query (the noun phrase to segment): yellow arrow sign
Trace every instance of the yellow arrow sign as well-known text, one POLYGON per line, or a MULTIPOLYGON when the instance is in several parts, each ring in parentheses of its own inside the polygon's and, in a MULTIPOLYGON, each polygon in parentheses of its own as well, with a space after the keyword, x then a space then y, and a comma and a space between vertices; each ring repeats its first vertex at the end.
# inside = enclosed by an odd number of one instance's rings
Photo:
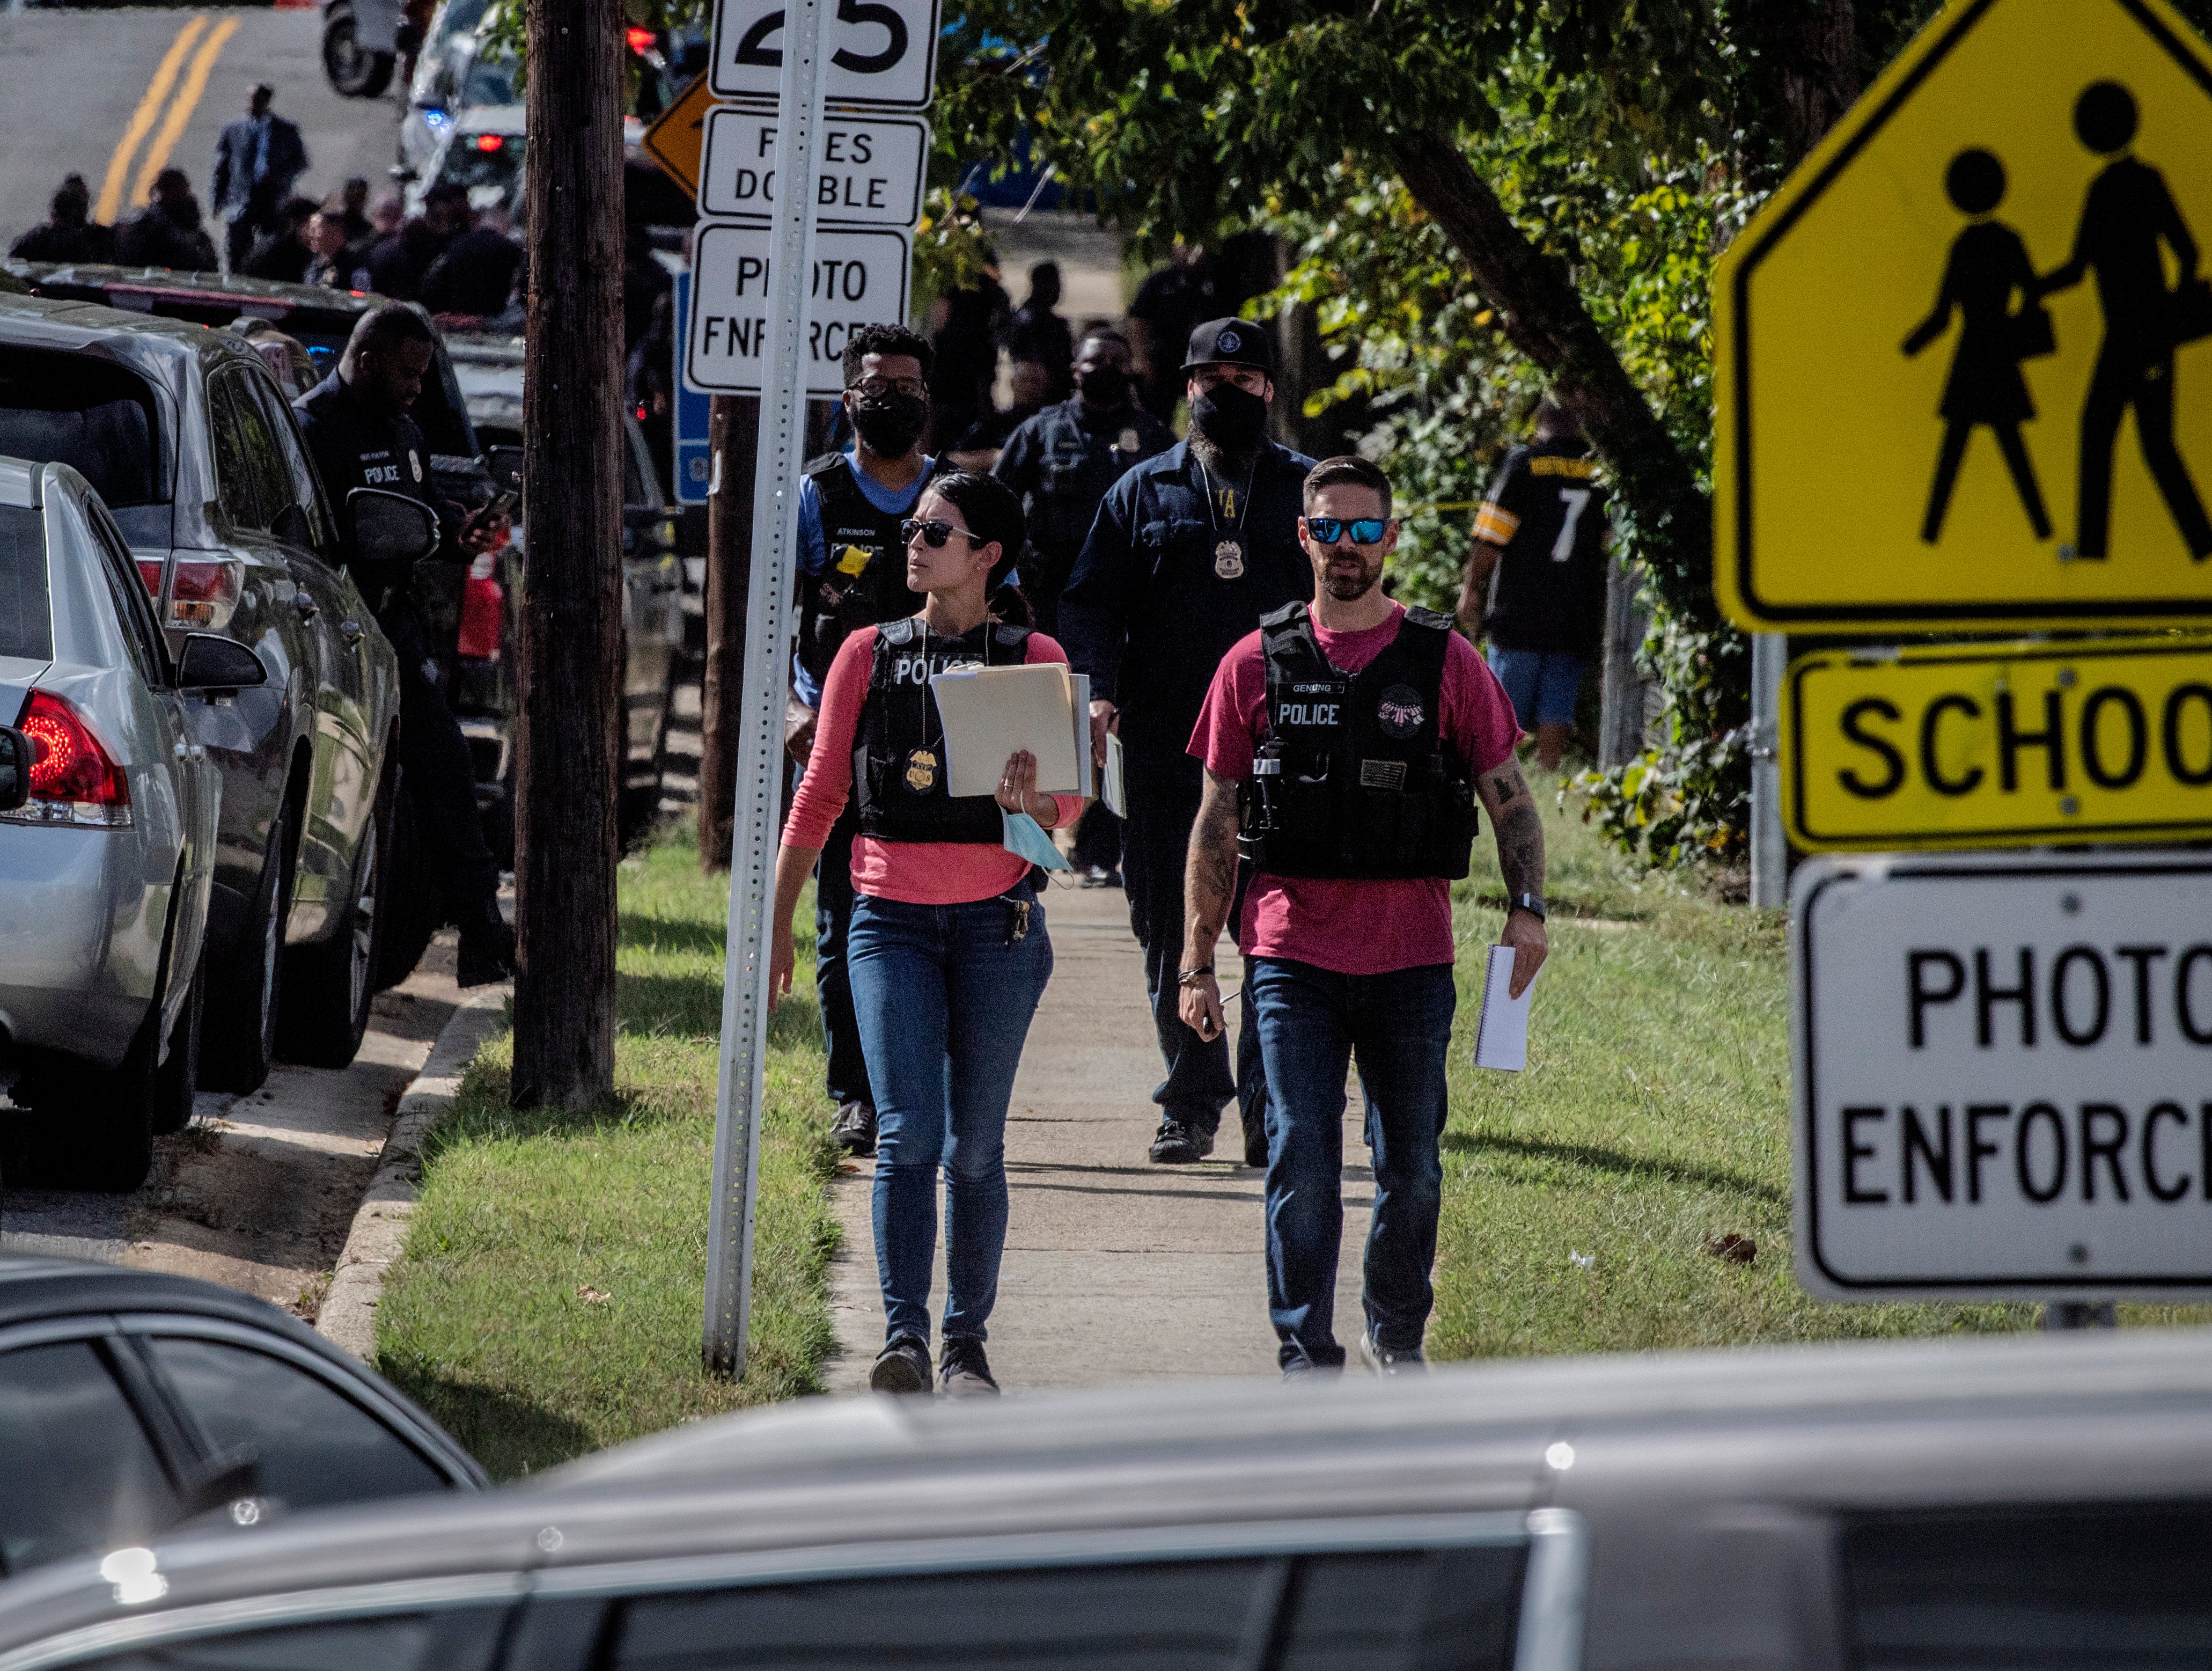
POLYGON ((1810 850, 1882 850, 2080 842, 2167 842, 2212 836, 2212 639, 2173 637, 2094 642, 1920 647, 1899 652, 1820 652, 1793 659, 1787 681, 1783 751, 1785 808, 1793 841, 1810 850))
POLYGON ((1716 586, 1729 617, 1754 630, 1873 632, 2212 619, 2212 287, 2202 254, 2212 240, 2212 52, 2162 0, 1955 0, 1880 79, 1732 246, 1716 273, 1716 586))
POLYGON ((705 123, 716 101, 704 74, 696 77, 644 133, 640 143, 646 153, 690 196, 696 197, 702 159, 705 123))

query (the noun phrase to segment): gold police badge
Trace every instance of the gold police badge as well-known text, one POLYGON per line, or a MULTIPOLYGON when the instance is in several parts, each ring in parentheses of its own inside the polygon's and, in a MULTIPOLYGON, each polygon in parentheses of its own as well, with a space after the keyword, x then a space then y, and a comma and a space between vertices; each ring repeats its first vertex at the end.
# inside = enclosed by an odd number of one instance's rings
POLYGON ((936 784, 939 764, 936 752, 927 748, 918 748, 910 752, 904 774, 905 781, 909 789, 918 794, 927 793, 936 784))

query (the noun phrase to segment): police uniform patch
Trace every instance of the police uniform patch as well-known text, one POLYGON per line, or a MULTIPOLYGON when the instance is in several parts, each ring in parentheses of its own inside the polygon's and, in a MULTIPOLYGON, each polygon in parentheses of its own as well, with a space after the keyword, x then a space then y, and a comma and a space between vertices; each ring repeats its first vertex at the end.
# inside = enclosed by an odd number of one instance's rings
POLYGON ((1233 330, 1224 330, 1217 337, 1217 351, 1225 355, 1236 354, 1242 347, 1242 337, 1233 330))
POLYGON ((1420 728, 1425 718, 1425 708, 1419 694, 1410 686, 1401 684, 1387 687, 1379 699, 1376 713, 1378 725, 1387 736, 1401 740, 1413 736, 1420 728))

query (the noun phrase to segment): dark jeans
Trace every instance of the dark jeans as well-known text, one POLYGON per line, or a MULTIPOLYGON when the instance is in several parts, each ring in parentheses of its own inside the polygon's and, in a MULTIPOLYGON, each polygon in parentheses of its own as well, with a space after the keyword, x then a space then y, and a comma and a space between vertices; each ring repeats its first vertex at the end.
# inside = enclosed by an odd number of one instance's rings
MULTIPOLYGON (((1122 824, 1121 865, 1133 931, 1143 950, 1146 982, 1166 1076, 1152 1094, 1165 1115, 1209 1137, 1218 1131, 1222 1109, 1235 1097, 1248 1128, 1262 1118, 1267 1085, 1248 992, 1243 1000, 1237 1076, 1232 1082, 1226 1036, 1206 1042, 1180 1019, 1177 977, 1185 941, 1185 869, 1196 800, 1159 805, 1132 805, 1122 824)), ((1241 876, 1237 898, 1230 920, 1232 931, 1241 913, 1244 879, 1241 876)))
POLYGON ((497 914, 498 865, 485 842, 477 797, 474 763, 466 742, 436 680, 437 669, 418 626, 410 616, 396 613, 382 624, 398 654, 400 707, 399 761, 415 817, 415 835, 427 852, 442 890, 445 914, 451 921, 469 925, 497 914))
POLYGON ((1364 1257, 1364 1319, 1382 1346, 1401 1350, 1420 1346, 1433 1301, 1430 1274, 1435 1255, 1441 1192, 1440 1140, 1447 1114, 1446 1063, 1456 996, 1451 965, 1433 965, 1367 976, 1346 975, 1290 959, 1253 958, 1247 966, 1267 1079, 1267 1256, 1269 1308, 1285 1368, 1303 1358, 1317 1366, 1341 1365, 1346 1354, 1333 1334, 1333 1316, 1342 1229, 1342 1127, 1347 1065, 1356 1059, 1368 1110, 1366 1127, 1374 1172, 1372 1218, 1364 1257))
POLYGON ((983 1339, 994 1300, 1009 1213, 1003 1138, 1007 1109, 1027 1030, 1054 964, 1042 910, 1026 881, 1006 895, 969 903, 927 907, 863 896, 855 902, 851 921, 849 963, 854 1011, 873 1072, 879 1127, 872 1211, 888 1337, 930 1335, 929 1299, 936 1246, 939 1168, 945 1173, 948 1296, 943 1320, 944 1337, 983 1339), (1017 901, 1030 905, 1025 934, 1012 939, 1017 901))
POLYGON ((855 897, 851 881, 851 854, 859 823, 856 808, 849 800, 823 848, 817 871, 817 940, 816 982, 827 1061, 824 1088, 830 1102, 841 1107, 852 1102, 875 1107, 850 988, 848 941, 855 897))
POLYGON ((228 273, 240 276, 256 244, 260 228, 259 217, 250 210, 236 220, 227 223, 225 243, 228 273))

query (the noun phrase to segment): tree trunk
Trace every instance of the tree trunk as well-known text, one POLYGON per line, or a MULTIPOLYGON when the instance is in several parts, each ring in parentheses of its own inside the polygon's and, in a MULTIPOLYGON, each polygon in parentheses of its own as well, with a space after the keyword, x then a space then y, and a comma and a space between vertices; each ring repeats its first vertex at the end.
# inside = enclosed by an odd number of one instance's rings
POLYGON ((1802 161, 1847 111, 1860 92, 1855 11, 1852 0, 1805 0, 1800 16, 1779 27, 1772 54, 1780 76, 1778 126, 1789 167, 1802 161))
POLYGON ((527 130, 529 273, 525 417, 527 542, 520 617, 517 876, 519 947, 512 1099, 514 1105, 583 1107, 612 1091, 622 625, 620 416, 623 131, 619 81, 625 17, 620 0, 528 0, 527 130))
POLYGON ((1474 270, 1483 295, 1498 312, 1509 340, 1548 375, 1553 394, 1610 465, 1620 485, 1619 501, 1632 509, 1642 555, 1675 611, 1704 626, 1718 620, 1711 592, 1711 506, 1686 459, 1591 319, 1561 262, 1540 252, 1525 237, 1449 136, 1433 132, 1409 136, 1398 149, 1395 167, 1409 190, 1474 270))
POLYGON ((753 530, 753 493, 759 428, 759 398, 749 395, 714 397, 709 444, 714 464, 708 514, 708 556, 704 603, 707 642, 702 697, 702 736, 697 807, 701 865, 709 872, 728 870, 731 860, 736 778, 732 752, 738 735, 753 530))

